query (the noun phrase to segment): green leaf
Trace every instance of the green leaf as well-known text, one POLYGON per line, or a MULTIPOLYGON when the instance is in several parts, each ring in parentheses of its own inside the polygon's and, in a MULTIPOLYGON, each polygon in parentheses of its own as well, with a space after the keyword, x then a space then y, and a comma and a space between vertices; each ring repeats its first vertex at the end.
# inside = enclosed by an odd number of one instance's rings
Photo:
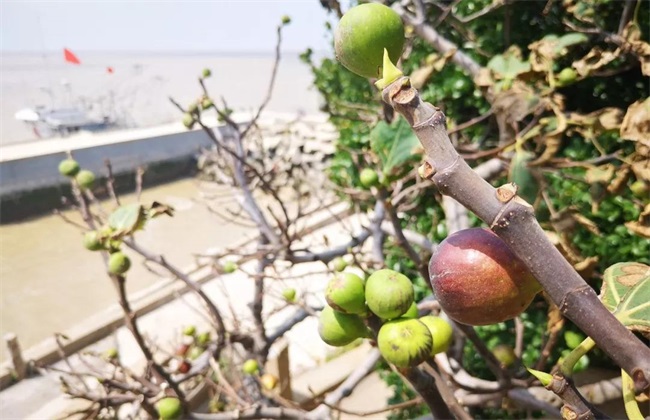
POLYGON ((566 48, 570 46, 582 43, 588 41, 588 37, 584 34, 580 33, 569 33, 564 35, 557 40, 557 44, 555 50, 556 54, 560 54, 566 48))
POLYGON ((534 204, 539 190, 539 186, 537 180, 533 174, 531 169, 528 165, 529 162, 535 158, 535 154, 518 148, 511 161, 509 173, 509 180, 518 186, 517 194, 531 205, 534 204))
POLYGON ((507 79, 514 79, 519 74, 527 72, 531 70, 531 66, 529 62, 524 62, 512 55, 496 55, 488 62, 487 67, 507 79))
POLYGON ((371 148, 377 155, 381 161, 384 174, 389 174, 396 171, 407 162, 411 160, 420 160, 421 151, 419 153, 420 144, 417 138, 407 123, 403 118, 400 117, 390 125, 383 121, 379 122, 370 133, 370 142, 371 148))
POLYGON ((650 267, 643 264, 632 262, 614 264, 605 270, 603 283, 600 298, 604 305, 629 329, 645 333, 650 333, 650 267))
POLYGON ((130 234, 142 227, 142 223, 145 219, 145 216, 143 208, 140 204, 130 204, 121 206, 110 215, 108 219, 108 224, 114 231, 113 237, 119 237, 130 234))

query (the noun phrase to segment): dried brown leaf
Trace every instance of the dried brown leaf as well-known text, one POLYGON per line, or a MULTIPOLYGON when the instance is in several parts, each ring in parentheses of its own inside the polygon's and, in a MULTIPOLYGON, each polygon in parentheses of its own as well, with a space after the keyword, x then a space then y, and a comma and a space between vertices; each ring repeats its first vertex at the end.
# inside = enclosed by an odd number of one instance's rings
POLYGON ((645 206, 644 210, 640 214, 638 221, 628 222, 624 225, 633 233, 646 238, 650 238, 650 203, 645 206))
POLYGON ((646 98, 645 100, 640 100, 631 104, 628 108, 620 128, 620 134, 621 138, 629 140, 641 142, 650 148, 650 98, 646 98))
POLYGON ((595 271, 598 264, 598 257, 593 255, 592 257, 588 257, 578 263, 574 264, 574 269, 586 280, 591 279, 593 276, 595 271))
POLYGON ((608 183, 614 175, 615 169, 614 165, 610 164, 606 164, 596 167, 591 167, 586 171, 585 175, 585 179, 589 184, 596 183, 608 183))
POLYGON ((616 175, 612 181, 607 187, 608 193, 612 194, 616 194, 620 193, 622 189, 626 186, 627 180, 629 179, 631 172, 630 165, 625 164, 620 167, 616 170, 616 175))
POLYGON ((594 47, 588 54, 581 59, 573 62, 572 66, 582 78, 588 76, 590 72, 597 70, 607 65, 616 59, 621 54, 621 50, 617 49, 614 51, 604 51, 598 47, 594 47))
POLYGON ((631 166, 633 171, 635 175, 638 180, 644 180, 650 183, 650 159, 645 159, 645 160, 633 163, 631 166))

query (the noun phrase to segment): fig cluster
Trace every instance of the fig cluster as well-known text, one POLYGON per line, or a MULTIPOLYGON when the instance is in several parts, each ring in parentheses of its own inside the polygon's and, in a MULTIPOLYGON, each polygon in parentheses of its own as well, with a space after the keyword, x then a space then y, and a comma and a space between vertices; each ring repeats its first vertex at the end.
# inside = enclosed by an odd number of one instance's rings
POLYGON ((319 334, 323 341, 332 346, 345 346, 360 338, 375 338, 379 349, 384 359, 400 368, 417 365, 437 353, 446 351, 451 343, 452 327, 443 319, 429 315, 419 317, 417 306, 414 301, 414 291, 412 281, 406 276, 390 269, 382 269, 373 273, 365 280, 355 274, 348 272, 337 273, 326 286, 325 297, 328 305, 321 312, 319 323, 319 334), (376 338, 370 325, 375 326, 376 338))

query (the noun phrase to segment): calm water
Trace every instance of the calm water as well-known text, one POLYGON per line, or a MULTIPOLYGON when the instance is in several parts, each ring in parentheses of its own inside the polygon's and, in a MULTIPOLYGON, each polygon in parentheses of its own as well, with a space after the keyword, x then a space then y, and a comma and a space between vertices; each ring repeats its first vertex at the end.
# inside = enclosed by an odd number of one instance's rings
MULTIPOLYGON (((76 106, 84 108, 90 115, 97 118, 107 114, 116 115, 126 126, 149 126, 181 119, 179 112, 169 101, 170 96, 185 105, 203 95, 197 79, 205 67, 212 69, 212 77, 206 80, 207 88, 217 104, 222 96, 233 109, 244 110, 256 106, 265 98, 273 62, 272 56, 223 56, 206 54, 196 55, 77 53, 82 61, 80 66, 64 63, 61 52, 44 54, 32 54, 2 53, 0 68, 0 92, 2 99, 0 110, 0 144, 19 142, 36 138, 27 125, 14 119, 15 112, 25 107, 46 106, 65 107, 76 106), (106 66, 111 66, 115 72, 108 74, 106 66)), ((283 55, 278 71, 273 97, 267 108, 274 111, 315 113, 318 109, 319 95, 311 86, 313 78, 309 69, 294 53, 283 55)))
MULTIPOLYGON (((0 225, 0 332, 16 332, 24 349, 55 333, 60 332, 116 302, 116 293, 105 273, 101 255, 86 250, 82 245, 82 233, 59 217, 52 215, 14 224, 0 225)), ((137 242, 153 252, 164 254, 169 262, 181 267, 186 267, 193 263, 192 253, 201 253, 211 247, 224 247, 238 242, 246 235, 252 235, 254 231, 223 222, 210 212, 199 198, 199 187, 194 180, 185 179, 143 191, 142 202, 147 203, 157 200, 173 206, 177 210, 173 218, 161 217, 148 224, 145 231, 136 233, 137 242)), ((127 281, 129 292, 138 291, 161 280, 146 269, 138 258, 134 257, 127 281)), ((135 196, 124 195, 122 203, 135 202, 135 196)), ((74 220, 81 221, 75 212, 64 213, 74 220)), ((5 358, 5 347, 1 346, 0 360, 5 358)), ((225 192, 226 201, 232 202, 232 198, 225 192)))

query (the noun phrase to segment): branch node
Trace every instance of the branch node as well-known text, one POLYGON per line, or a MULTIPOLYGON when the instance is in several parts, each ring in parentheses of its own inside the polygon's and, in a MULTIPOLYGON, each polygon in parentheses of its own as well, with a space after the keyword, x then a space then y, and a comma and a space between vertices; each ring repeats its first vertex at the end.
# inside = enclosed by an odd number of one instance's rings
POLYGON ((499 201, 503 203, 507 203, 515 197, 518 189, 517 185, 514 183, 509 183, 501 186, 496 189, 496 196, 499 201))
POLYGON ((418 168, 418 173, 421 178, 424 179, 430 179, 436 172, 436 170, 432 163, 427 160, 418 168))

